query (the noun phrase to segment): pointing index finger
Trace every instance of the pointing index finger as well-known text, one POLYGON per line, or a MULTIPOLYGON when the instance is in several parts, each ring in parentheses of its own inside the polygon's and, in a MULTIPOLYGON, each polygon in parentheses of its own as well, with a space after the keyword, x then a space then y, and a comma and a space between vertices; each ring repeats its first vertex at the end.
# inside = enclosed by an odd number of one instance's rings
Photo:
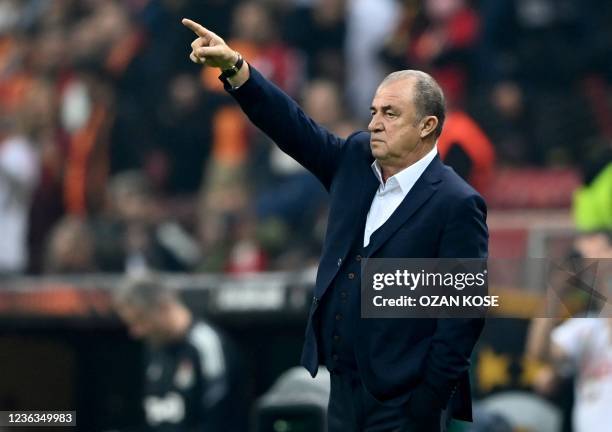
POLYGON ((182 19, 182 24, 184 25, 191 30, 197 35, 200 37, 212 38, 212 32, 211 32, 204 27, 198 23, 189 19, 185 18, 182 19))

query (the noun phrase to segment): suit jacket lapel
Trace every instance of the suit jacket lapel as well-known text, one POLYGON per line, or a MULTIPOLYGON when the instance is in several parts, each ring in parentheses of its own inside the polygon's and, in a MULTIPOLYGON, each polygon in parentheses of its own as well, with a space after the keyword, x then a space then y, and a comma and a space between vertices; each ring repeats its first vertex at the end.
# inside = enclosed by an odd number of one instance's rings
POLYGON ((334 265, 328 271, 322 272, 320 267, 317 276, 315 296, 321 298, 340 269, 340 265, 335 265, 338 257, 345 258, 356 241, 362 246, 365 226, 365 220, 375 193, 380 184, 370 166, 374 159, 369 153, 357 168, 360 174, 351 184, 354 189, 341 198, 342 206, 347 214, 339 226, 337 220, 327 222, 336 224, 338 229, 332 231, 333 235, 326 236, 326 243, 333 252, 329 257, 325 255, 323 259, 330 258, 334 265))
POLYGON ((352 238, 360 235, 362 242, 365 228, 366 219, 376 192, 380 184, 374 173, 370 170, 365 179, 359 199, 359 203, 356 209, 357 213, 356 215, 352 238))
POLYGON ((372 234, 369 245, 368 256, 374 254, 378 248, 390 238, 418 209, 424 205, 437 189, 437 185, 440 181, 440 172, 443 167, 438 155, 436 156, 417 181, 398 207, 384 224, 372 234))

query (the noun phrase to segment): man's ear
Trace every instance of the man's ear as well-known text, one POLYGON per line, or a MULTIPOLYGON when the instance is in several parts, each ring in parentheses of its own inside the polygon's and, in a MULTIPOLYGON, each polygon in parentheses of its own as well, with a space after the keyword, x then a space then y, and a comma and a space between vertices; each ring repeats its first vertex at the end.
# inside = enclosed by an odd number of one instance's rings
POLYGON ((421 122, 421 126, 420 137, 423 139, 427 137, 434 132, 437 127, 438 123, 438 120, 436 116, 426 116, 421 122))

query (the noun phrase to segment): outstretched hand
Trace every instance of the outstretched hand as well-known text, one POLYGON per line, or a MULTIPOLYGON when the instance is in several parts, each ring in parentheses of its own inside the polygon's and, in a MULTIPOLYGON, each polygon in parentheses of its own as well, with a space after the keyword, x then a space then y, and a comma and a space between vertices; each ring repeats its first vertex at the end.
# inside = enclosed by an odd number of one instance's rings
POLYGON ((198 23, 189 19, 184 18, 181 23, 194 32, 198 36, 191 44, 192 51, 189 58, 195 63, 200 64, 204 64, 221 69, 229 69, 238 61, 238 53, 230 48, 221 37, 198 23))

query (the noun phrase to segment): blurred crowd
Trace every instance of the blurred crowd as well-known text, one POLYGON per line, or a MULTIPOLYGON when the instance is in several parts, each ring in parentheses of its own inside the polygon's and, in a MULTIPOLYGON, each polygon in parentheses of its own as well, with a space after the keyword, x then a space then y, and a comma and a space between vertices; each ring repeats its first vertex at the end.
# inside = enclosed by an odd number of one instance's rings
POLYGON ((449 112, 446 129, 439 145, 440 154, 478 189, 484 189, 499 166, 570 167, 583 174, 583 188, 603 183, 595 192, 582 191, 580 207, 589 229, 611 229, 612 213, 606 193, 612 190, 610 147, 612 139, 612 3, 599 0, 0 0, 0 230, 0 275, 140 271, 147 270, 244 272, 299 268, 316 263, 324 231, 326 200, 323 186, 252 127, 218 81, 216 71, 192 64, 188 57, 193 36, 179 21, 188 16, 221 35, 255 67, 301 103, 311 117, 342 137, 367 125, 371 98, 380 80, 392 70, 411 68, 429 71, 445 89, 449 112), (606 202, 594 222, 590 195, 598 195, 606 202))

